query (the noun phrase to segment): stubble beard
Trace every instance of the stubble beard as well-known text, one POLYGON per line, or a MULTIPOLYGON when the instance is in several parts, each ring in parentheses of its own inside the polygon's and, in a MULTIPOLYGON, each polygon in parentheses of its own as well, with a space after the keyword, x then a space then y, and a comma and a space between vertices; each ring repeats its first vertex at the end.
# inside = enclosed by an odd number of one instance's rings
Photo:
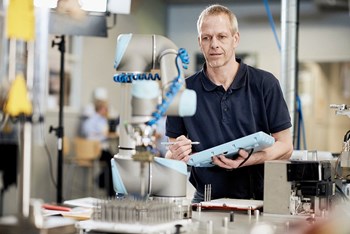
POLYGON ((207 62, 209 67, 213 68, 214 69, 219 68, 225 66, 228 62, 229 61, 225 61, 221 59, 216 60, 210 61, 207 62))

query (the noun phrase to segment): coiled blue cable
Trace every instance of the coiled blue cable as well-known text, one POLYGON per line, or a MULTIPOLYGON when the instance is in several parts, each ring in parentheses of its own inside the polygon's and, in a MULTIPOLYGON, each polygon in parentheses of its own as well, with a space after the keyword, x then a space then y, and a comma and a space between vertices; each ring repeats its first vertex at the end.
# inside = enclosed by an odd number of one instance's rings
POLYGON ((152 73, 136 73, 138 74, 130 73, 122 73, 120 74, 116 74, 113 76, 113 80, 118 83, 132 83, 133 80, 160 80, 159 74, 157 72, 154 76, 152 73))
MULTIPOLYGON (((161 104, 157 106, 157 110, 152 113, 152 119, 145 124, 152 126, 164 115, 168 108, 174 97, 179 91, 184 82, 182 71, 179 66, 179 63, 181 60, 183 69, 188 69, 189 60, 189 56, 187 52, 184 48, 180 48, 177 55, 175 60, 176 66, 178 72, 178 76, 171 82, 171 85, 168 90, 163 99, 161 104)), ((113 80, 118 83, 132 83, 133 80, 155 80, 160 78, 156 75, 153 77, 152 75, 146 76, 143 74, 123 73, 121 74, 114 74, 113 80)))
POLYGON ((281 47, 278 36, 277 35, 276 29, 273 18, 272 14, 270 10, 269 3, 268 5, 268 0, 263 0, 266 12, 267 12, 268 17, 271 28, 273 32, 276 43, 278 47, 279 51, 281 51, 281 47))
POLYGON ((187 52, 184 48, 180 48, 176 57, 176 67, 178 72, 178 76, 173 80, 171 85, 166 93, 164 98, 163 99, 161 104, 157 106, 157 110, 156 111, 152 113, 153 118, 146 123, 147 125, 151 126, 155 124, 164 115, 173 99, 176 94, 178 93, 184 82, 183 75, 182 77, 182 72, 179 66, 179 61, 181 60, 183 69, 187 69, 188 68, 189 60, 189 56, 187 52))

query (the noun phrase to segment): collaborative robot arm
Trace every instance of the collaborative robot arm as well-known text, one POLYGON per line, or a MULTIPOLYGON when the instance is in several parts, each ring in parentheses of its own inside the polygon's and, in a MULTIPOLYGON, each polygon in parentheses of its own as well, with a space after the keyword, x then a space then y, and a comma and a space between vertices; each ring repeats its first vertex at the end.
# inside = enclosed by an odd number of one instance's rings
POLYGON ((184 49, 178 49, 172 41, 162 36, 156 35, 145 35, 123 34, 118 37, 117 41, 115 62, 114 66, 117 72, 114 76, 114 81, 118 83, 120 90, 119 106, 120 110, 119 145, 119 153, 111 160, 114 190, 120 194, 138 194, 142 196, 173 197, 186 197, 187 166, 184 162, 162 158, 153 157, 148 150, 152 145, 154 126, 163 115, 180 116, 192 116, 196 110, 196 92, 186 89, 182 68, 188 64, 188 55, 184 49), (172 185, 168 181, 173 181, 172 185))
POLYGON ((143 133, 141 135, 147 134, 150 130, 146 126, 151 126, 156 123, 159 118, 164 115, 183 116, 191 116, 195 113, 196 107, 196 92, 186 89, 182 70, 182 66, 188 64, 188 56, 185 50, 182 49, 178 50, 174 43, 165 37, 157 35, 145 35, 123 34, 118 37, 115 62, 114 66, 118 73, 114 76, 114 80, 120 84, 120 121, 121 125, 120 130, 120 142, 119 154, 129 156, 134 153, 135 145, 147 144, 147 140, 138 140, 138 138, 148 138, 146 137, 139 137, 140 133, 132 132, 136 129, 142 129, 143 133))

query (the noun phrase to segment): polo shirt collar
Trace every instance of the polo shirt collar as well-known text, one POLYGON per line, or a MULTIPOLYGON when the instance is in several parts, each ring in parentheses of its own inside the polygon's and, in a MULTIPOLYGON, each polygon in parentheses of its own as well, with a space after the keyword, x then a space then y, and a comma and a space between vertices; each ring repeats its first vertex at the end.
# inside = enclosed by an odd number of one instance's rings
MULTIPOLYGON (((241 87, 245 86, 247 78, 247 76, 245 75, 247 71, 247 65, 243 63, 241 59, 240 58, 236 58, 236 60, 239 64, 239 68, 237 72, 236 76, 233 82, 230 86, 228 90, 228 91, 232 91, 232 90, 241 88, 241 87)), ((219 87, 220 87, 212 82, 207 76, 205 72, 206 68, 206 63, 204 63, 201 73, 202 73, 202 80, 201 78, 202 84, 203 86, 206 91, 212 91, 219 87)))

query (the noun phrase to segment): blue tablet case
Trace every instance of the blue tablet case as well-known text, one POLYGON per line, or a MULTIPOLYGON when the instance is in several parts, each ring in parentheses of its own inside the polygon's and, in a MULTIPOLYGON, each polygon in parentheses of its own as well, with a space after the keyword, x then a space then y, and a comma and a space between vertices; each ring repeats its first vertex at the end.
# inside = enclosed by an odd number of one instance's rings
POLYGON ((194 154, 192 155, 187 163, 188 165, 198 167, 211 167, 215 165, 212 162, 212 157, 219 155, 224 155, 229 158, 233 158, 238 153, 239 149, 244 149, 248 151, 253 149, 253 152, 261 151, 263 149, 273 145, 275 141, 273 137, 261 131, 232 141, 210 148, 194 154))

